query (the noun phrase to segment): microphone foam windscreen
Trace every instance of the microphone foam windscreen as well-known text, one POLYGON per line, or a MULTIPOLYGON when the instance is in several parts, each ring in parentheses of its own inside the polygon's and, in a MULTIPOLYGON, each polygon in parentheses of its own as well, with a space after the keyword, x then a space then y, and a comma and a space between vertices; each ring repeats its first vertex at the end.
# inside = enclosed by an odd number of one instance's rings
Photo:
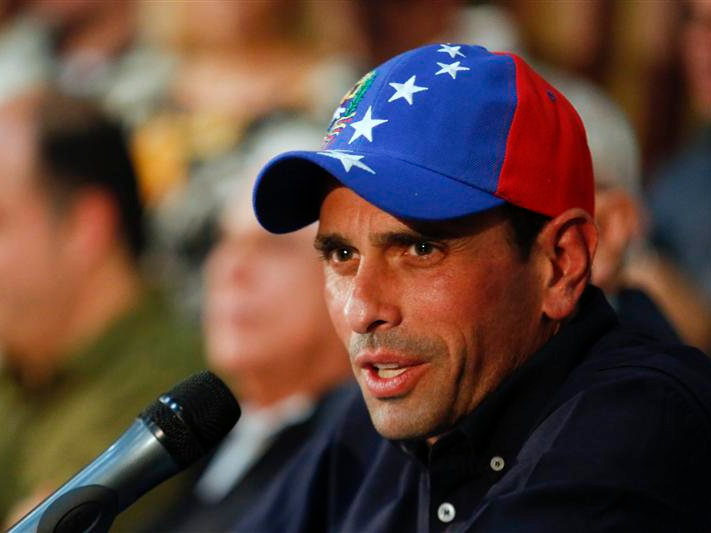
POLYGON ((240 407, 229 389, 219 378, 208 370, 194 375, 179 383, 143 411, 139 416, 146 422, 154 424, 162 431, 161 442, 175 460, 183 467, 191 464, 218 444, 234 426, 241 414, 240 407))

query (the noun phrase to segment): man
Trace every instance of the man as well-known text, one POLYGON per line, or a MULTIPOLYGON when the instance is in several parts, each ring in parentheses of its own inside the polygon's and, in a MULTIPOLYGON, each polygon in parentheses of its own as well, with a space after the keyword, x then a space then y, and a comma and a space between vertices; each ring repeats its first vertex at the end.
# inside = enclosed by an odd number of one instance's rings
POLYGON ((181 322, 158 294, 146 288, 137 267, 145 238, 135 175, 120 129, 88 104, 48 91, 38 91, 13 100, 0 107, 0 343, 3 349, 0 377, 0 408, 3 429, 0 435, 0 523, 9 522, 56 488, 106 448, 129 425, 142 408, 177 381, 200 367, 198 337, 181 322))
POLYGON ((647 199, 650 207, 652 223, 651 240, 659 253, 642 264, 637 278, 650 285, 650 294, 661 302, 670 317, 678 314, 684 321, 684 328, 679 331, 687 338, 693 338, 697 345, 711 350, 711 72, 711 48, 707 44, 711 38, 711 3, 703 0, 689 0, 680 4, 684 15, 681 27, 681 51, 689 102, 693 105, 697 127, 678 152, 655 171, 651 179, 647 199), (696 296, 700 304, 688 306, 689 294, 696 296), (649 284, 652 277, 662 278, 665 283, 649 284), (669 271, 677 275, 670 278, 669 271))
POLYGON ((711 523, 708 482, 711 475, 711 363, 695 349, 660 343, 622 329, 600 290, 588 284, 598 234, 592 217, 594 189, 590 157, 582 124, 567 100, 516 56, 490 53, 479 47, 444 44, 414 49, 387 62, 366 75, 339 105, 322 151, 284 153, 266 166, 253 193, 257 217, 268 230, 285 233, 320 219, 316 245, 324 259, 328 306, 337 331, 346 346, 376 435, 370 431, 357 398, 332 433, 300 456, 265 502, 238 530, 569 532, 574 531, 707 531, 711 523))
POLYGON ((106 2, 97 2, 93 0, 74 0, 67 2, 58 2, 51 0, 23 0, 15 16, 4 25, 0 45, 0 102, 42 83, 51 83, 70 94, 94 99, 126 123, 134 126, 146 119, 158 104, 177 66, 174 58, 144 42, 140 34, 140 4, 134 0, 118 0, 106 2))
MULTIPOLYGON (((164 513, 149 530, 178 531, 223 531, 253 508, 282 467, 318 432, 334 423, 334 416, 346 397, 348 387, 339 387, 350 375, 347 354, 330 324, 322 290, 323 273, 311 250, 316 227, 311 226, 289 235, 272 235, 259 226, 251 208, 251 180, 243 179, 233 184, 220 223, 220 238, 207 261, 204 324, 208 365, 231 387, 242 406, 242 415, 238 424, 198 473, 195 484, 164 513)), ((258 154, 259 167, 277 150, 274 146, 275 139, 281 138, 281 147, 288 138, 290 145, 318 146, 318 141, 312 128, 294 120, 267 126, 248 147, 251 154, 258 154)))
MULTIPOLYGON (((646 240, 645 222, 646 214, 642 201, 641 164, 638 144, 633 129, 621 110, 601 91, 589 83, 551 71, 547 75, 573 104, 585 127, 595 176, 595 217, 599 238, 591 279, 596 286, 602 289, 624 326, 667 340, 679 342, 679 337, 673 324, 682 332, 686 333, 684 317, 671 313, 668 320, 656 302, 647 295, 647 290, 653 291, 659 285, 672 286, 674 276, 671 272, 667 275, 646 276, 650 281, 644 284, 643 267, 652 253, 646 240)), ((683 298, 683 308, 696 311, 699 321, 710 320, 705 314, 697 296, 692 294, 683 298)), ((688 344, 703 348, 694 336, 684 336, 688 344)), ((673 289, 680 301, 683 287, 676 283, 673 289)))

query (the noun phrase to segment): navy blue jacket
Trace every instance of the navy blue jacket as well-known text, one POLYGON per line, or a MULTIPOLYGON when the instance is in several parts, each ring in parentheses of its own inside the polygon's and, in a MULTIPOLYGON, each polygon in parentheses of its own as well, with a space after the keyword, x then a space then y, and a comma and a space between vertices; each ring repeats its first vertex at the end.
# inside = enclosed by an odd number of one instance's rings
POLYGON ((420 442, 390 442, 377 435, 357 389, 339 424, 321 433, 275 481, 271 489, 247 520, 235 526, 240 531, 318 532, 464 531, 496 533, 660 532, 711 532, 711 361, 695 349, 662 342, 619 326, 616 316, 599 290, 591 286, 584 295, 578 315, 455 427, 431 448, 420 442))

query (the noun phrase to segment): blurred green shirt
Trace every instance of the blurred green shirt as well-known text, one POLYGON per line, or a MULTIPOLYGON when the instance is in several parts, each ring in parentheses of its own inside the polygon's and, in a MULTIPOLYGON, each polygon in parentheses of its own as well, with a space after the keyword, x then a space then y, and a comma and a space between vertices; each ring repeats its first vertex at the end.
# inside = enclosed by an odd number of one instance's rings
MULTIPOLYGON (((102 336, 67 359, 52 383, 37 390, 25 390, 7 371, 0 370, 0 526, 9 519, 7 512, 19 502, 39 490, 53 491, 108 447, 132 422, 141 410, 178 381, 203 368, 200 339, 195 327, 182 323, 159 294, 149 291, 137 306, 110 325, 102 336)), ((143 504, 130 512, 135 518, 140 517, 143 504)))

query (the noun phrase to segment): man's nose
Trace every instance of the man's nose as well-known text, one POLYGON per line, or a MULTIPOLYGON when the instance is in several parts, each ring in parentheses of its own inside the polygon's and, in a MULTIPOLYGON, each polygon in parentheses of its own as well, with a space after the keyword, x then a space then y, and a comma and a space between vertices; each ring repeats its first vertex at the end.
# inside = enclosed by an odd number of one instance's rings
POLYGON ((238 249, 228 243, 220 243, 213 251, 208 260, 207 267, 207 274, 209 279, 223 283, 228 283, 234 285, 247 285, 251 281, 253 269, 250 266, 249 255, 248 251, 238 249))
POLYGON ((363 261, 352 281, 352 290, 344 308, 346 319, 352 331, 361 334, 389 329, 399 325, 402 320, 402 316, 397 294, 397 285, 388 274, 386 269, 376 264, 369 264, 363 261))

